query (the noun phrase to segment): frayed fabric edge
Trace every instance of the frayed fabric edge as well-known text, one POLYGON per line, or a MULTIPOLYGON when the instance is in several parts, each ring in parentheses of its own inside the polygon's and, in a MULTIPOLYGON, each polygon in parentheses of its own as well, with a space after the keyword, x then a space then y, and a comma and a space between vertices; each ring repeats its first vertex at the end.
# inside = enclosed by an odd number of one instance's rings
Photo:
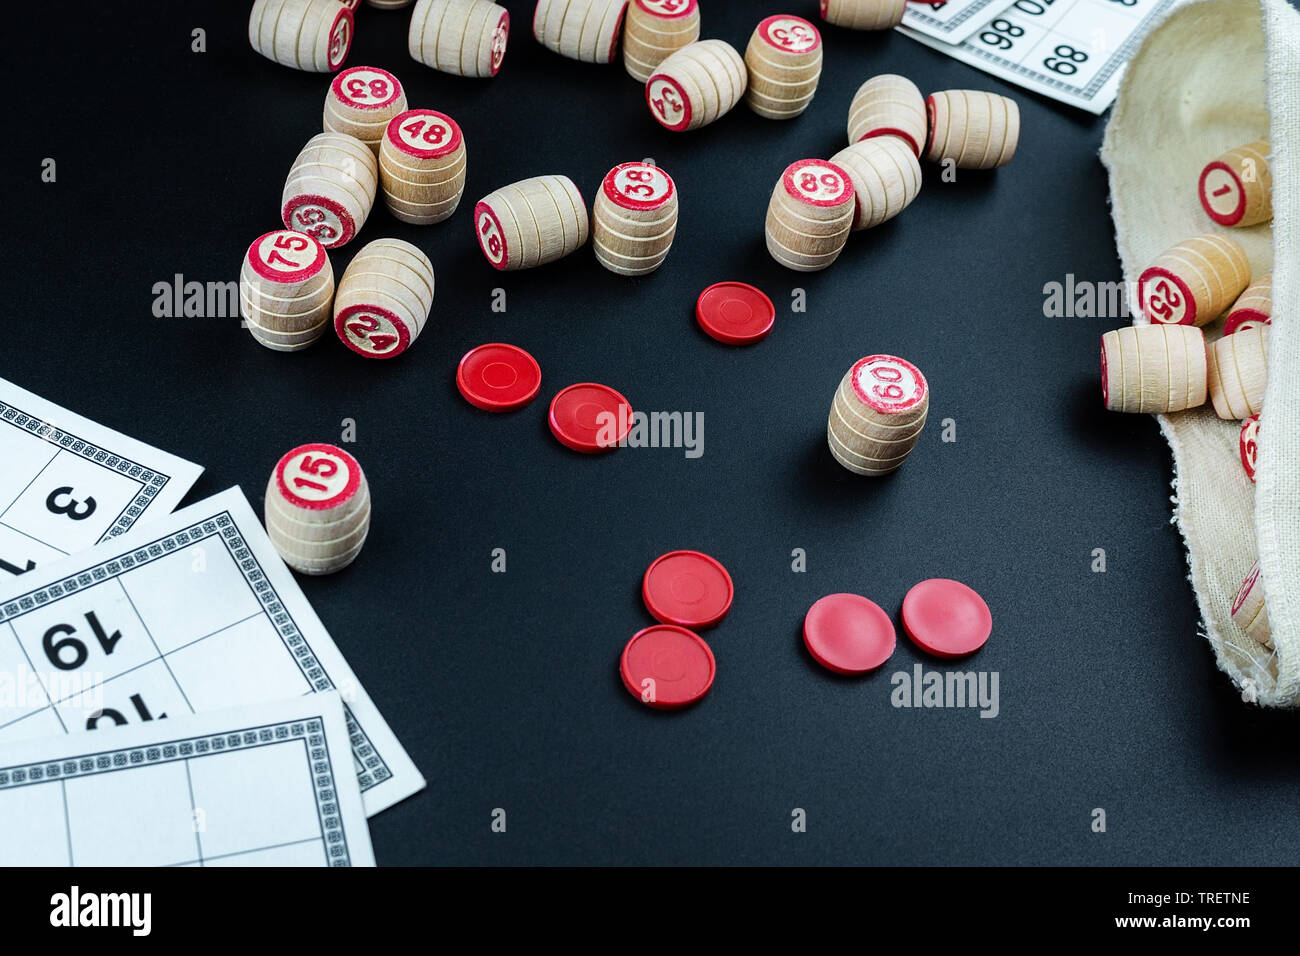
POLYGON ((1203 587, 1198 583, 1201 574, 1196 551, 1190 544, 1184 519, 1180 488, 1180 469, 1181 443, 1166 415, 1156 415, 1160 429, 1172 452, 1173 472, 1170 484, 1172 492, 1170 499, 1173 505, 1171 523, 1177 526, 1188 564, 1187 578, 1194 596, 1200 618, 1196 633, 1207 641, 1213 650, 1218 669, 1228 676, 1242 695, 1243 700, 1263 707, 1286 708, 1295 706, 1296 702, 1279 695, 1277 676, 1267 668, 1275 660, 1276 651, 1271 651, 1263 661, 1223 637, 1214 624, 1214 617, 1207 603, 1203 587))

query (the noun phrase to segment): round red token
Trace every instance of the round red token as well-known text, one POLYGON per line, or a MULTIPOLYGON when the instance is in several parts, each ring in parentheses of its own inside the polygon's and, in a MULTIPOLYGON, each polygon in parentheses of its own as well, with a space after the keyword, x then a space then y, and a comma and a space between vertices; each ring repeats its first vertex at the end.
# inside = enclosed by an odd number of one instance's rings
POLYGON ((667 553, 656 559, 648 568, 643 579, 642 595, 647 608, 655 619, 663 623, 699 629, 709 628, 718 624, 730 609, 734 596, 733 582, 725 567, 714 558, 696 551, 683 550, 667 553))
POLYGON ((538 363, 527 351, 512 345, 501 343, 490 343, 476 347, 463 356, 457 368, 456 383, 461 394, 471 405, 487 411, 500 412, 517 409, 526 405, 536 397, 541 383, 541 372, 538 363))
POLYGON ((732 345, 746 345, 761 341, 771 332, 775 317, 775 308, 769 297, 754 286, 739 282, 719 282, 705 289, 697 300, 696 317, 701 328, 715 340, 732 345))
POLYGON ((806 647, 815 660, 830 670, 843 674, 861 674, 878 668, 892 655, 896 644, 895 628, 889 617, 877 604, 859 595, 847 593, 825 595, 811 606, 805 618, 803 633, 806 647))
POLYGON ((548 416, 550 429, 560 443, 573 450, 585 453, 597 453, 611 450, 626 437, 631 428, 632 410, 626 399, 614 389, 596 383, 579 383, 561 390, 551 402, 548 416))
POLYGON ((918 583, 909 590, 902 603, 902 619, 905 632, 922 649, 936 656, 949 658, 967 655, 981 648, 991 634, 992 618, 986 602, 971 588, 957 581, 948 579, 930 579, 918 583))
POLYGON ((634 635, 623 650, 620 661, 620 672, 625 686, 634 697, 651 707, 662 709, 675 709, 687 706, 701 699, 710 689, 716 673, 715 658, 707 643, 695 633, 682 627, 661 624, 644 629, 634 635))

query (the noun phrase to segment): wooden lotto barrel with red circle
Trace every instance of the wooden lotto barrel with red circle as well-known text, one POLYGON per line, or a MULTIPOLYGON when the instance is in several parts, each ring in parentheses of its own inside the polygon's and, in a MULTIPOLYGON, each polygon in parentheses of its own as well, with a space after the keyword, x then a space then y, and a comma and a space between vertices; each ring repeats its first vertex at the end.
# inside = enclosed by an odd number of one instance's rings
POLYGON ((592 241, 597 259, 606 268, 618 274, 631 276, 648 274, 659 268, 667 256, 675 235, 678 216, 678 197, 674 181, 665 171, 654 165, 641 162, 622 163, 609 171, 597 193, 592 212, 592 241))
POLYGON ((314 344, 328 327, 335 288, 332 266, 324 247, 313 237, 291 230, 275 230, 259 237, 249 247, 242 263, 239 283, 240 307, 246 326, 257 342, 276 351, 296 351, 314 344))
POLYGON ((337 71, 346 59, 353 39, 353 13, 349 5, 335 0, 255 0, 250 13, 248 31, 249 43, 255 51, 274 62, 303 71, 324 73, 337 71))
POLYGON ((434 110, 417 109, 407 111, 393 118, 388 125, 379 152, 380 185, 387 208, 398 219, 411 224, 424 225, 441 222, 453 214, 461 199, 466 181, 467 159, 464 137, 458 124, 450 116, 434 110))
POLYGON ((928 382, 918 368, 910 362, 892 355, 876 354, 859 359, 843 376, 833 398, 827 428, 828 444, 832 454, 842 466, 854 473, 867 476, 883 475, 896 470, 913 450, 925 423, 929 402, 928 382))
POLYGON ((349 349, 367 358, 391 359, 405 352, 422 332, 432 308, 435 282, 432 263, 420 249, 408 242, 394 239, 378 239, 368 244, 357 253, 339 281, 334 304, 334 328, 339 338, 349 349))
POLYGON ((761 20, 751 37, 744 58, 749 73, 745 101, 755 113, 769 119, 789 119, 802 114, 811 102, 818 86, 822 69, 823 51, 821 35, 815 26, 803 18, 791 15, 774 15, 761 20))
POLYGON ((360 552, 368 535, 371 513, 370 491, 364 473, 354 457, 337 446, 321 443, 310 443, 295 448, 283 456, 274 468, 266 489, 265 504, 265 523, 269 538, 285 562, 300 573, 318 575, 336 572, 354 561, 360 552))
POLYGON ((332 80, 323 111, 323 131, 350 135, 361 141, 377 153, 388 122, 407 108, 406 96, 400 81, 388 71, 376 67, 356 66, 340 72, 332 80))
POLYGON ((765 237, 769 252, 778 263, 797 271, 818 271, 831 265, 843 249, 854 223, 855 199, 853 181, 845 169, 830 161, 815 159, 804 159, 791 164, 784 172, 773 190, 765 223, 765 237))

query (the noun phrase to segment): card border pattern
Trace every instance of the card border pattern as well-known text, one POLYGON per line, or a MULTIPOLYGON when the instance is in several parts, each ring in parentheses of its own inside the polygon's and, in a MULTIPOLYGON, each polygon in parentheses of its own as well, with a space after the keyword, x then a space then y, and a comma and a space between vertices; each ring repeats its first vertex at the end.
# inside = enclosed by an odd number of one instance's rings
MULTIPOLYGON (((122 554, 4 602, 0 607, 0 624, 9 622, 30 612, 85 588, 102 584, 126 572, 213 537, 218 537, 227 550, 304 677, 316 693, 339 689, 320 662, 246 542, 230 512, 223 510, 200 521, 122 554)), ((353 755, 361 769, 358 778, 362 793, 392 778, 393 773, 353 715, 345 700, 343 709, 353 755)))
MULTIPOLYGON (((1085 99, 1091 99, 1108 83, 1116 71, 1127 65, 1135 54, 1138 46, 1153 26, 1156 19, 1164 16, 1173 6, 1173 0, 1158 0, 1119 47, 1115 49, 1103 66, 1090 80, 1086 86, 1074 85, 1046 76, 1042 71, 1011 62, 977 46, 969 38, 956 45, 957 50, 965 46, 970 55, 1013 73, 1039 82, 1054 89, 1085 99)), ((1001 12, 1012 10, 1013 3, 1001 12)))
POLYGON ((202 734, 153 744, 130 746, 64 758, 0 767, 0 792, 21 787, 88 777, 96 774, 163 764, 286 742, 298 739, 306 746, 319 820, 329 866, 351 866, 351 860, 342 815, 338 803, 334 771, 326 742, 323 717, 315 716, 208 734, 202 734))
POLYGON ((0 420, 9 424, 60 449, 76 455, 140 483, 141 487, 131 503, 123 510, 96 543, 121 535, 131 528, 152 503, 155 498, 173 478, 165 474, 91 443, 7 402, 0 400, 0 420))

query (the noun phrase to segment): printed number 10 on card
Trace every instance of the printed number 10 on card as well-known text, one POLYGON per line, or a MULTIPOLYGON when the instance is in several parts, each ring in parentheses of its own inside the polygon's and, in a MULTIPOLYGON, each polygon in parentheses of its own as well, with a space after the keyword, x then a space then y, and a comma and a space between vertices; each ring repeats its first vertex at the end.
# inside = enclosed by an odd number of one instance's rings
POLYGON ((74 596, 17 617, 0 628, 0 665, 6 673, 17 675, 13 694, 0 702, 0 741, 144 722, 191 711, 143 622, 133 609, 130 597, 117 579, 88 588, 74 596))

